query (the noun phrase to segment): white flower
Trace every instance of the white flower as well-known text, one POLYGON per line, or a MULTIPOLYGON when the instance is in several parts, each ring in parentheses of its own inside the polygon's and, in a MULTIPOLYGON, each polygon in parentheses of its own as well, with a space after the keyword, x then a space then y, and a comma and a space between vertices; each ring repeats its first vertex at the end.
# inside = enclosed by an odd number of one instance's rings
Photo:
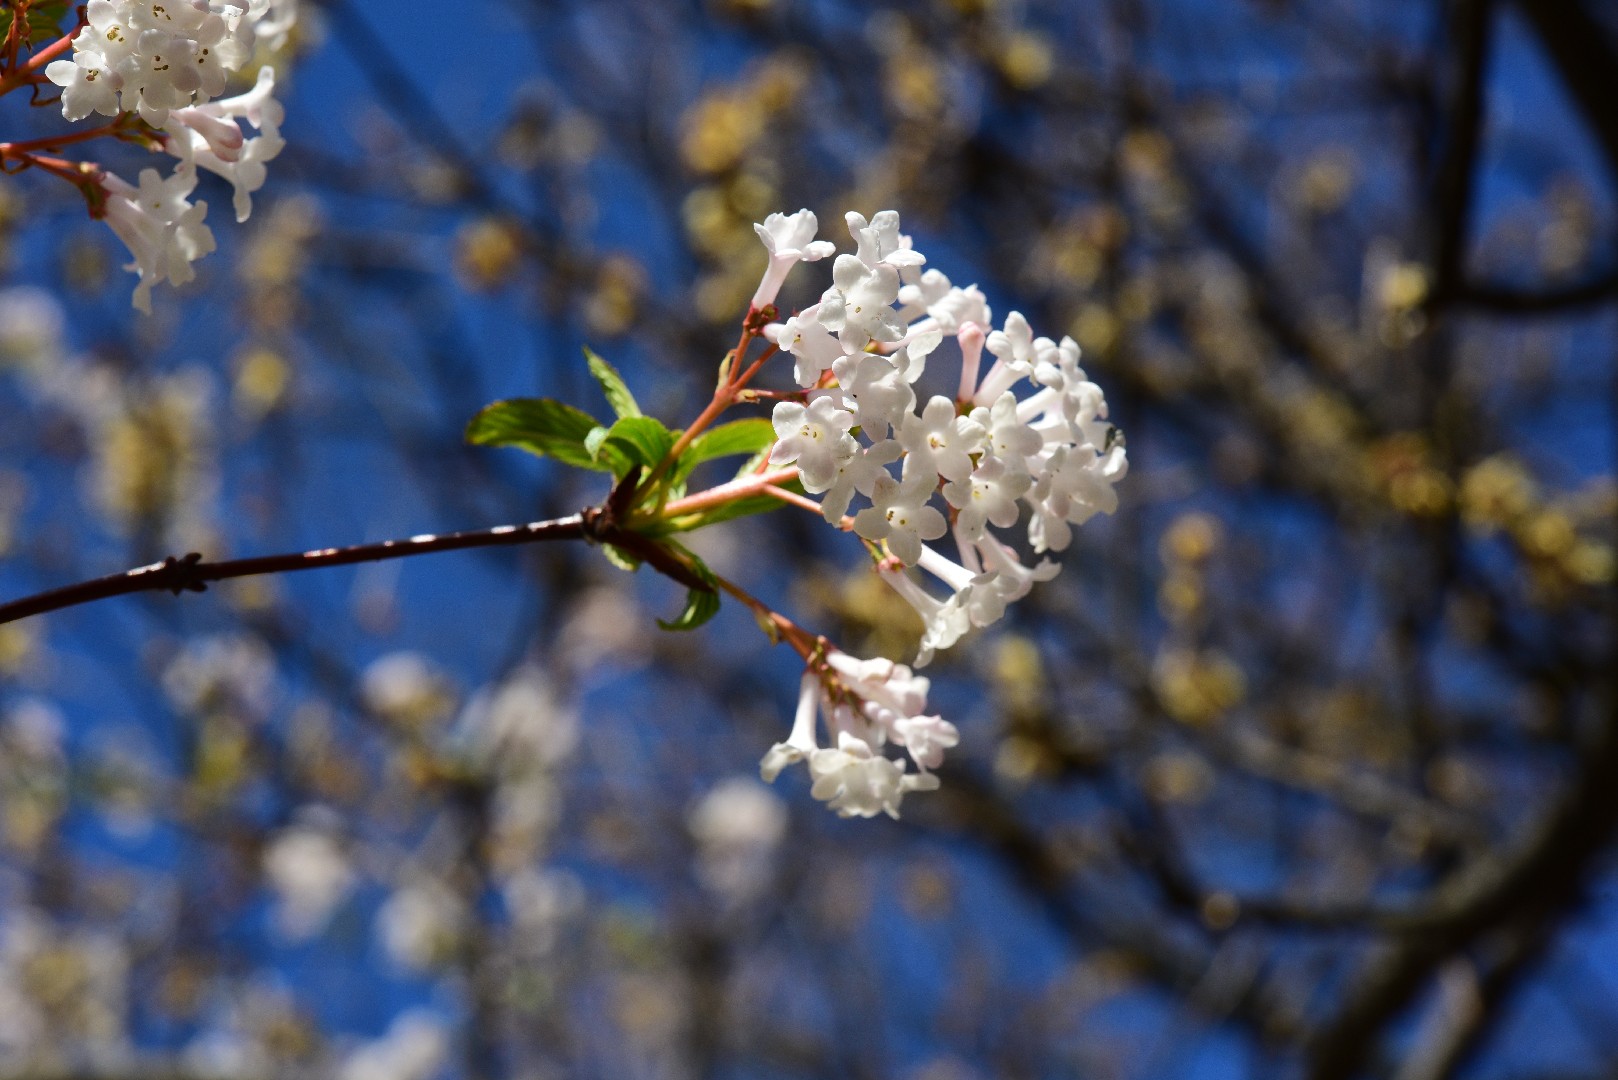
MULTIPOLYGON (((820 510, 828 522, 843 525, 856 493, 872 502, 853 516, 852 528, 868 542, 882 542, 893 558, 879 560, 878 573, 916 610, 924 625, 916 666, 958 641, 971 627, 990 625, 1060 567, 1046 558, 1029 567, 991 530, 1017 526, 1023 501, 1030 506, 1029 538, 1038 552, 1067 546, 1073 525, 1116 507, 1115 485, 1128 470, 1122 442, 1108 422, 1105 398, 1079 365, 1079 346, 1070 338, 1036 337, 1024 315, 1013 310, 995 331, 985 296, 974 286, 959 288, 937 270, 920 270, 925 260, 899 230, 898 214, 885 211, 869 221, 855 212, 845 216, 858 250, 833 262, 833 283, 817 305, 765 332, 778 347, 792 354, 807 403, 777 405, 771 464, 798 463, 806 491, 825 491, 820 510), (959 389, 953 398, 934 395, 918 408, 915 387, 945 335, 953 334, 960 347, 959 389), (928 546, 950 528, 930 499, 940 492, 951 506, 958 563, 928 546), (949 587, 948 598, 938 599, 910 577, 901 565, 921 567, 949 587), (1026 378, 1036 384, 1020 399, 1015 386, 1026 378), (986 349, 995 363, 979 377, 986 349), (898 479, 887 467, 901 459, 898 479)), ((960 734, 940 717, 924 715, 927 681, 886 660, 859 661, 834 651, 825 658, 818 690, 806 676, 793 737, 767 754, 760 771, 771 779, 788 763, 809 759, 817 796, 848 816, 895 812, 901 793, 937 785, 931 772, 960 734), (921 771, 912 775, 879 753, 889 741, 903 744, 921 771), (822 714, 834 748, 816 748, 815 721, 822 714)), ((777 214, 760 233, 772 253, 812 241, 813 232, 777 214)))
POLYGON ((196 172, 182 162, 168 179, 160 179, 155 169, 141 170, 138 188, 109 173, 102 176, 101 185, 107 196, 103 207, 106 223, 130 250, 135 260, 125 268, 138 272, 140 279, 132 298, 133 307, 149 314, 151 286, 164 281, 179 285, 195 279, 190 263, 216 249, 212 231, 204 224, 207 202, 189 203, 188 198, 196 183, 196 172))
POLYGON ((885 658, 861 660, 839 650, 831 650, 825 661, 848 689, 862 700, 866 715, 885 729, 901 718, 917 715, 925 709, 930 680, 913 674, 909 668, 885 658))
POLYGON ((11 365, 40 372, 65 355, 66 315, 61 303, 51 291, 35 286, 12 286, 0 290, 0 367, 11 365))
POLYGON ((924 771, 942 765, 945 750, 955 747, 959 741, 959 733, 955 726, 938 716, 910 716, 896 721, 894 725, 895 736, 904 746, 919 768, 924 771))
MULTIPOLYGON (((560 700, 543 666, 526 664, 514 670, 500 685, 482 690, 471 697, 457 718, 456 728, 451 737, 457 750, 473 765, 505 776, 554 769, 567 759, 577 746, 579 737, 577 713, 560 700)), ((429 689, 442 688, 442 683, 434 683, 429 689)))
POLYGON ((780 326, 773 339, 778 346, 795 357, 795 379, 801 387, 811 388, 818 384, 821 374, 844 356, 842 345, 819 321, 820 305, 816 304, 789 318, 780 326))
MULTIPOLYGON (((898 298, 901 308, 897 316, 903 322, 912 322, 924 315, 930 315, 931 306, 945 300, 952 288, 949 278, 936 269, 929 269, 919 275, 915 282, 902 284, 898 298)), ((939 327, 944 333, 954 333, 954 328, 939 327)))
POLYGON ((883 568, 878 571, 883 579, 914 608, 923 621, 923 634, 915 665, 919 668, 928 665, 936 651, 953 646, 972 626, 968 610, 974 589, 971 585, 954 593, 948 601, 941 602, 930 595, 900 570, 883 568))
MULTIPOLYGON (((142 30, 136 39, 136 49, 119 63, 117 71, 121 79, 121 103, 125 111, 134 111, 149 124, 159 128, 167 121, 169 110, 208 100, 203 77, 204 64, 208 64, 210 74, 217 65, 208 63, 213 48, 223 36, 223 23, 215 15, 214 22, 203 31, 209 44, 156 27, 142 30)), ((221 71, 217 80, 209 79, 222 92, 224 75, 221 71)))
POLYGON ((1034 375, 1036 352, 1043 346, 1056 347, 1047 339, 1034 340, 1029 324, 1020 312, 1012 311, 1007 317, 1004 329, 995 331, 987 335, 987 349, 998 358, 973 396, 974 403, 983 406, 991 404, 1019 380, 1034 375))
POLYGON ((266 714, 273 698, 276 671, 274 654, 261 640, 247 636, 221 635, 192 641, 167 665, 162 676, 162 686, 171 703, 181 712, 193 714, 223 710, 244 710, 247 718, 257 718, 266 714))
POLYGON ((764 781, 773 783, 783 769, 804 759, 819 748, 815 732, 816 718, 822 691, 818 678, 810 671, 805 671, 800 683, 800 694, 793 727, 787 741, 773 745, 760 762, 760 775, 764 781))
POLYGON ((969 540, 979 540, 988 522, 1003 528, 1017 524, 1019 513, 1017 501, 1033 486, 1033 478, 1024 470, 986 452, 969 478, 950 482, 942 487, 946 500, 959 511, 957 525, 962 535, 969 540))
POLYGON ((1012 311, 1007 316, 1003 329, 991 332, 988 336, 987 347, 991 353, 1031 372, 1033 368, 1034 348, 1034 338, 1027 320, 1020 312, 1012 311))
POLYGON ((972 465, 970 455, 978 451, 985 434, 983 428, 971 419, 957 414, 954 402, 940 394, 931 398, 919 416, 912 414, 904 417, 897 437, 907 453, 904 470, 905 478, 943 476, 949 479, 962 479, 971 473, 972 465))
POLYGON ((881 477, 888 476, 885 466, 899 460, 903 450, 896 440, 887 439, 857 450, 855 454, 838 464, 836 475, 826 490, 821 503, 822 516, 831 524, 840 524, 850 505, 855 491, 868 497, 872 494, 875 485, 881 477))
POLYGON ((986 534, 974 543, 987 573, 992 574, 995 588, 1007 603, 1021 599, 1031 591, 1034 583, 1048 581, 1056 577, 1061 565, 1044 558, 1034 567, 1024 566, 1009 547, 991 535, 986 534))
POLYGON ((274 68, 261 68, 254 88, 246 93, 227 99, 171 111, 165 131, 170 137, 170 150, 178 157, 214 172, 231 183, 234 189, 233 205, 238 223, 248 219, 252 206, 251 195, 262 187, 267 177, 266 163, 278 156, 286 143, 279 133, 285 110, 273 95, 275 76, 274 68), (247 120, 260 134, 245 140, 237 119, 247 120))
POLYGON ((576 876, 566 870, 556 869, 540 870, 531 865, 522 867, 503 881, 500 889, 505 907, 525 951, 544 953, 551 951, 568 926, 585 908, 588 899, 585 888, 576 876))
POLYGON ((154 127, 164 127, 172 110, 206 103, 224 92, 229 74, 240 69, 251 55, 256 34, 261 29, 282 40, 297 17, 294 0, 251 0, 248 8, 216 0, 213 6, 205 0, 90 0, 86 7, 87 25, 73 38, 74 57, 47 65, 46 77, 63 89, 63 116, 75 121, 95 112, 111 115, 134 111, 154 127))
POLYGON ((1117 498, 1113 486, 1127 474, 1127 458, 1122 444, 1116 444, 1104 454, 1099 454, 1091 447, 1060 447, 1052 455, 1027 498, 1035 513, 1030 522, 1030 540, 1037 551, 1066 549, 1071 539, 1070 524, 1081 524, 1098 512, 1110 514, 1116 510, 1117 498))
MULTIPOLYGON (((921 767, 934 767, 955 736, 953 727, 935 718, 923 717, 930 680, 914 675, 909 668, 882 658, 862 660, 832 648, 824 658, 827 682, 812 667, 804 672, 792 735, 771 749, 760 766, 763 779, 773 781, 785 765, 807 760, 812 780, 812 795, 843 816, 870 817, 881 811, 897 817, 900 799, 906 791, 935 789, 936 778, 923 774, 906 774, 903 762, 886 759, 877 752, 891 735, 904 739, 921 767), (814 734, 817 711, 826 711, 828 732, 836 736, 835 749, 819 748, 814 734)), ((723 824, 727 834, 745 826, 738 822, 723 824)))
POLYGON ((936 322, 938 327, 947 334, 955 334, 968 325, 988 327, 992 320, 992 312, 986 302, 986 297, 974 284, 964 288, 952 287, 940 298, 928 305, 927 312, 936 322))
POLYGON ((807 208, 789 216, 779 213, 771 213, 762 224, 755 223, 754 228, 769 253, 770 261, 751 303, 752 309, 760 309, 774 302, 790 270, 798 261, 813 262, 832 255, 836 248, 831 242, 814 240, 818 227, 816 216, 807 208))
POLYGON ((128 1, 116 6, 108 0, 91 0, 87 7, 87 24, 74 36, 74 57, 49 63, 44 72, 50 81, 62 88, 63 116, 70 121, 77 121, 95 112, 115 117, 120 111, 118 95, 123 80, 117 69, 120 62, 133 52, 137 32, 128 25, 128 1))
POLYGON ((401 651, 384 655, 368 664, 360 680, 360 697, 368 710, 404 728, 418 728, 434 724, 446 718, 455 703, 447 678, 421 653, 401 651))
POLYGON ((943 332, 935 328, 928 330, 912 333, 892 356, 892 362, 906 382, 914 383, 924 374, 927 357, 936 350, 943 340, 943 332))
POLYGON ((45 74, 50 81, 60 87, 64 118, 70 121, 81 120, 93 112, 109 116, 119 115, 118 83, 112 68, 107 64, 103 54, 96 52, 76 52, 72 59, 55 60, 46 66, 45 74))
POLYGON ((265 181, 265 164, 281 151, 283 110, 273 96, 274 69, 261 69, 255 89, 234 98, 214 102, 225 90, 229 74, 240 69, 252 53, 254 26, 274 13, 283 33, 295 18, 295 4, 282 0, 252 0, 247 8, 217 0, 89 0, 85 26, 73 37, 73 56, 46 65, 46 78, 62 88, 63 117, 76 122, 94 113, 112 116, 130 112, 165 132, 167 149, 181 160, 168 181, 158 181, 153 171, 143 170, 138 190, 115 176, 103 175, 101 185, 107 197, 99 212, 130 249, 140 278, 132 302, 137 309, 149 313, 151 286, 164 280, 181 285, 194 277, 189 263, 215 249, 213 235, 203 223, 206 203, 189 204, 198 166, 214 172, 232 182, 237 220, 245 220, 251 209, 251 196, 265 181), (246 119, 259 134, 247 140, 236 121, 246 119))
POLYGON ((839 255, 833 265, 833 287, 824 293, 821 300, 819 318, 826 327, 837 332, 845 350, 861 350, 871 341, 896 342, 904 335, 891 306, 897 297, 899 282, 897 271, 886 264, 869 265, 856 256, 839 255))
POLYGON ((773 848, 784 836, 787 824, 786 810, 778 797, 768 788, 749 778, 733 776, 722 780, 703 797, 692 810, 687 820, 689 831, 704 846, 728 848, 743 847, 773 848))
POLYGON ((1081 384, 1089 385, 1086 374, 1079 365, 1081 355, 1079 346, 1070 335, 1064 337, 1054 351, 1041 352, 1035 366, 1034 379, 1042 385, 1063 391, 1081 384))
POLYGON ((817 749, 808 757, 812 779, 811 796, 824 802, 841 817, 871 817, 883 812, 898 819, 900 803, 906 790, 903 765, 875 754, 867 743, 847 732, 840 735, 837 749, 817 749))
POLYGON ((874 268, 882 263, 895 269, 916 267, 925 263, 925 257, 910 248, 909 238, 899 233, 900 218, 896 211, 888 210, 880 212, 868 223, 862 215, 851 211, 844 216, 850 232, 858 245, 856 258, 874 268))
POLYGON ((908 565, 914 565, 920 556, 922 541, 941 537, 947 529, 942 513, 927 504, 935 490, 930 481, 925 483, 907 482, 902 484, 887 475, 877 478, 871 496, 873 505, 855 515, 855 530, 860 536, 872 541, 885 541, 892 552, 908 565))
MULTIPOLYGON (((917 566, 938 578, 953 591, 956 608, 965 613, 971 626, 980 627, 991 625, 1003 616, 1006 602, 996 587, 995 573, 970 570, 946 557, 930 546, 924 546, 917 566)), ((961 538, 957 528, 957 543, 963 546, 963 551, 975 553, 975 547, 961 538)))
POLYGON ((901 370, 888 358, 878 354, 861 352, 837 360, 832 367, 846 398, 850 402, 856 423, 871 440, 885 439, 893 428, 897 427, 915 405, 915 393, 901 370))
POLYGON ((1017 398, 1009 389, 999 397, 990 408, 977 407, 969 414, 972 420, 986 431, 986 450, 1010 462, 1019 462, 1040 452, 1045 442, 1045 437, 1025 424, 1019 416, 1017 398))
POLYGON ((87 25, 75 38, 73 43, 75 51, 98 52, 114 67, 134 52, 139 31, 131 22, 135 6, 132 0, 90 0, 86 7, 87 25))
POLYGON ((817 398, 806 406, 793 402, 778 402, 771 418, 777 438, 768 460, 773 465, 797 464, 804 489, 812 493, 826 490, 837 477, 838 466, 857 453, 858 445, 849 432, 853 425, 853 416, 830 395, 817 398))

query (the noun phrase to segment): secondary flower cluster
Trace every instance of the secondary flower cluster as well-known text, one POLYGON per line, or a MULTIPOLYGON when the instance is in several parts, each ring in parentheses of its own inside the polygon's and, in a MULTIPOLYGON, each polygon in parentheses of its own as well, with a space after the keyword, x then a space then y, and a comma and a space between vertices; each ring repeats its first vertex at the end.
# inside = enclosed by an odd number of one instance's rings
POLYGON ((944 751, 958 743, 958 732, 952 724, 935 715, 923 715, 930 680, 886 659, 860 660, 832 649, 819 665, 812 665, 803 676, 794 726, 787 741, 774 745, 761 762, 761 776, 772 783, 786 765, 806 760, 812 779, 811 794, 842 816, 870 817, 882 811, 897 818, 902 796, 908 791, 936 789, 939 780, 929 771, 942 763, 944 751), (919 770, 909 774, 903 762, 888 758, 879 752, 890 741, 903 746, 919 770), (820 748, 816 732, 817 714, 822 714, 836 747, 820 748))
POLYGON ((296 0, 91 0, 85 9, 86 21, 73 40, 73 57, 49 63, 44 74, 62 90, 63 116, 76 122, 96 113, 114 117, 132 114, 159 131, 162 148, 178 159, 170 178, 163 180, 155 169, 142 170, 137 186, 105 171, 98 177, 103 201, 99 210, 135 258, 129 267, 141 277, 132 301, 137 309, 150 312, 150 288, 163 280, 180 285, 194 278, 191 262, 215 249, 211 231, 204 222, 207 203, 190 201, 199 167, 218 174, 233 185, 236 220, 245 222, 251 211, 251 195, 265 184, 266 166, 285 146, 279 130, 285 112, 274 96, 275 69, 262 67, 252 90, 224 99, 227 78, 248 62, 259 40, 273 48, 282 44, 296 19, 296 0))
MULTIPOLYGON (((845 216, 857 250, 834 257, 831 285, 817 303, 766 329, 766 335, 793 358, 801 396, 776 404, 771 465, 796 465, 805 492, 823 495, 819 508, 828 522, 850 528, 881 551, 877 571, 920 614, 924 627, 918 667, 976 627, 987 626, 1060 567, 1048 558, 1028 566, 994 530, 1015 528, 1027 513, 1027 538, 1035 554, 1066 549, 1074 526, 1117 507, 1114 486, 1128 471, 1123 439, 1107 421, 1105 397, 1079 365, 1079 348, 1071 338, 1035 337, 1025 317, 1012 311, 997 329, 984 296, 975 286, 956 287, 901 235, 898 214, 886 210, 869 221, 855 212, 845 216), (940 347, 951 336, 959 344, 960 368, 953 395, 917 391, 940 347), (910 575, 915 567, 948 590, 941 597, 910 575), (955 559, 929 545, 951 533, 955 559), (858 495, 868 503, 846 519, 858 495)), ((810 667, 792 738, 774 748, 762 766, 767 779, 791 761, 808 760, 816 795, 844 814, 895 813, 903 792, 937 785, 929 772, 956 741, 955 728, 936 717, 923 716, 927 681, 885 660, 859 662, 833 652, 819 672, 810 667), (876 752, 889 740, 904 744, 921 772, 913 775, 876 752), (813 683, 836 749, 816 748, 813 683)), ((774 214, 756 228, 771 258, 753 307, 772 305, 792 266, 833 256, 833 244, 815 240, 819 222, 804 209, 793 215, 774 214)))

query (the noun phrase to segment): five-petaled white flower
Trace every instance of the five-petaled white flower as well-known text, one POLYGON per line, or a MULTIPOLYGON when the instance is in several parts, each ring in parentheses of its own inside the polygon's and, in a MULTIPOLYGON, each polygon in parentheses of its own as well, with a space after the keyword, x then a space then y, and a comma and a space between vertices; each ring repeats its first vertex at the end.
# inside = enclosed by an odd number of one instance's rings
POLYGON ((970 541, 979 539, 988 523, 1004 528, 1015 525, 1019 517, 1018 500, 1033 485, 1033 479, 1025 470, 991 454, 984 453, 970 477, 944 484, 943 492, 947 501, 958 510, 957 527, 964 538, 970 541))
POLYGON ((898 271, 886 264, 869 265, 856 256, 839 255, 833 265, 833 286, 822 295, 819 318, 826 327, 838 333, 845 350, 861 350, 871 341, 896 342, 904 335, 891 306, 896 299, 899 286, 898 271))
POLYGON ((795 379, 800 387, 811 388, 818 384, 823 373, 844 356, 840 341, 819 322, 820 305, 816 304, 790 317, 773 332, 773 339, 779 348, 792 354, 795 360, 795 379))
POLYGON ((915 394, 903 371, 890 359, 879 354, 861 352, 837 359, 833 368, 858 425, 868 437, 874 440, 887 438, 890 431, 898 426, 914 406, 915 394))
POLYGON ((872 506, 862 510, 855 516, 854 527, 859 535, 872 541, 885 541, 890 550, 907 565, 914 565, 920 557, 923 540, 938 539, 947 529, 942 513, 926 504, 936 490, 931 482, 899 482, 888 476, 878 477, 872 493, 872 506))
POLYGON ((805 405, 794 402, 779 402, 774 409, 772 420, 777 439, 768 459, 772 465, 797 464, 804 489, 812 493, 826 490, 837 477, 838 466, 858 452, 858 444, 849 433, 853 423, 853 415, 840 406, 833 395, 819 397, 805 405))
POLYGON ((907 453, 904 469, 906 477, 941 476, 951 480, 963 479, 972 471, 971 455, 979 451, 985 432, 980 425, 968 417, 958 415, 954 401, 940 395, 930 399, 920 415, 906 415, 901 422, 898 438, 907 453))

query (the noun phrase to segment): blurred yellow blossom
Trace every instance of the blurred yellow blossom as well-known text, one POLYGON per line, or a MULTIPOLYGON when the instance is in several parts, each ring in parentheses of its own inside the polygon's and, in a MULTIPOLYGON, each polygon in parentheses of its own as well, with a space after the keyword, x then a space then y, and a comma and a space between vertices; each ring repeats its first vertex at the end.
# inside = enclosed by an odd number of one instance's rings
POLYGON ((509 282, 520 266, 523 248, 520 225, 497 217, 484 217, 468 223, 457 234, 455 244, 455 265, 458 277, 468 288, 484 291, 496 289, 509 282))
POLYGON ((1224 654, 1212 649, 1199 651, 1182 648, 1169 648, 1160 653, 1153 667, 1153 684, 1165 710, 1175 719, 1191 725, 1205 724, 1217 718, 1242 700, 1246 691, 1245 678, 1240 668, 1224 654))

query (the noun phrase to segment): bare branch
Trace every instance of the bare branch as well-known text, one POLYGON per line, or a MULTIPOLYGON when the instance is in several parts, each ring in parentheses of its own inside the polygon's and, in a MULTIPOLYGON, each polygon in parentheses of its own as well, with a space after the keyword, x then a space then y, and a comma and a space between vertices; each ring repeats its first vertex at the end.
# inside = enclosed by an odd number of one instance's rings
POLYGON ((198 552, 179 558, 171 556, 157 563, 55 589, 0 605, 0 624, 116 596, 146 591, 203 592, 209 582, 409 557, 440 552, 494 546, 510 546, 550 540, 581 539, 587 534, 582 514, 575 514, 561 519, 436 535, 425 535, 366 544, 206 563, 198 552))

